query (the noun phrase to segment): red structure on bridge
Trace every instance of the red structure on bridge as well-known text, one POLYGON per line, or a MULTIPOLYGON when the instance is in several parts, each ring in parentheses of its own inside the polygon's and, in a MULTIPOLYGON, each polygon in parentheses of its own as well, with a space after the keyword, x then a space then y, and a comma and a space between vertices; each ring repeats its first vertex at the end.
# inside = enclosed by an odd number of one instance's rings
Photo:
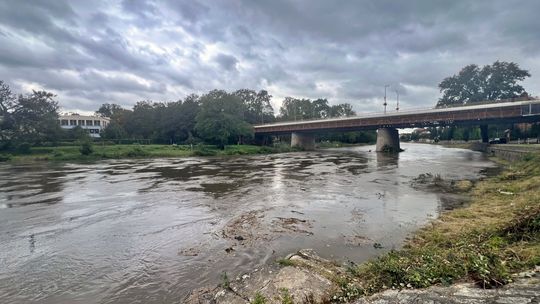
POLYGON ((387 143, 391 145, 397 135, 397 130, 393 131, 391 129, 457 125, 480 125, 482 132, 482 138, 484 142, 488 141, 487 124, 504 123, 540 122, 540 99, 528 99, 530 100, 489 103, 477 105, 445 108, 435 108, 417 111, 377 114, 338 118, 288 122, 283 122, 254 126, 255 135, 269 135, 292 134, 292 140, 291 144, 309 148, 314 144, 314 134, 323 131, 338 131, 336 132, 379 129, 378 133, 391 138, 383 139, 379 143, 379 134, 377 141, 378 151, 387 143), (382 129, 390 129, 390 131, 379 131, 382 129))

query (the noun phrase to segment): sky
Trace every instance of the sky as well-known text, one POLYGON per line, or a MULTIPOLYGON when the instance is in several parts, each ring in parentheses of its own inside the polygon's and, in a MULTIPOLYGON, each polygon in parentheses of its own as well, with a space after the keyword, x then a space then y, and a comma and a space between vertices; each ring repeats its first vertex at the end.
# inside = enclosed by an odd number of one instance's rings
POLYGON ((311 98, 327 98, 331 104, 349 102, 358 113, 383 111, 384 85, 390 85, 387 92, 390 108, 395 108, 396 90, 400 93, 400 108, 404 110, 434 106, 441 95, 437 86, 443 78, 455 74, 467 64, 489 65, 497 60, 515 62, 532 74, 523 84, 531 95, 540 95, 540 1, 478 0, 412 0, 408 1, 278 0, 126 0, 122 1, 50 0, 0 0, 0 78, 19 94, 43 89, 55 93, 63 111, 90 113, 98 109, 102 103, 116 103, 129 108, 141 100, 169 102, 179 100, 192 93, 202 94, 213 89, 232 91, 243 88, 258 90, 265 89, 273 96, 272 103, 277 111, 284 97, 311 98))

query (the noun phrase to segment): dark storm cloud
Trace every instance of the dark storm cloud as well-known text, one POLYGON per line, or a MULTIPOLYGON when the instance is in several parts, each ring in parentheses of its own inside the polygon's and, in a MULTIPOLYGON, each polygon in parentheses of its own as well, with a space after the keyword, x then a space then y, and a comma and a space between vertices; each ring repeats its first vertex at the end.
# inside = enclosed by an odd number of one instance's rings
POLYGON ((151 0, 71 1, 0 1, 0 77, 17 89, 43 88, 54 91, 65 109, 93 111, 104 101, 130 105, 141 99, 176 100, 192 92, 201 93, 215 88, 233 90, 241 88, 268 89, 276 106, 284 96, 327 98, 333 103, 351 102, 358 111, 379 111, 385 83, 391 85, 388 97, 395 98, 395 89, 399 90, 403 107, 432 106, 439 96, 437 85, 443 78, 455 73, 467 63, 488 64, 496 60, 514 61, 530 71, 534 78, 526 83, 526 89, 537 95, 540 88, 535 80, 540 73, 539 48, 540 1, 467 1, 463 0, 369 1, 280 0, 270 1, 151 0))
POLYGON ((224 69, 228 71, 235 70, 236 70, 236 65, 238 61, 234 56, 225 54, 218 54, 215 58, 214 60, 224 69))

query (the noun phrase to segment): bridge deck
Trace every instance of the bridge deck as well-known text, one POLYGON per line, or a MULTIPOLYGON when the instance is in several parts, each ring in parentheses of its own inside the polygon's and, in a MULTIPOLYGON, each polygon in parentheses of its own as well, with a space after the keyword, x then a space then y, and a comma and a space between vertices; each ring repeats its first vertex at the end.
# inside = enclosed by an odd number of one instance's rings
POLYGON ((348 117, 275 123, 254 126, 255 134, 278 134, 294 132, 339 131, 363 130, 387 127, 403 128, 435 126, 458 124, 478 124, 513 122, 531 122, 540 120, 540 99, 507 102, 448 108, 435 108, 403 112, 379 113, 348 117))

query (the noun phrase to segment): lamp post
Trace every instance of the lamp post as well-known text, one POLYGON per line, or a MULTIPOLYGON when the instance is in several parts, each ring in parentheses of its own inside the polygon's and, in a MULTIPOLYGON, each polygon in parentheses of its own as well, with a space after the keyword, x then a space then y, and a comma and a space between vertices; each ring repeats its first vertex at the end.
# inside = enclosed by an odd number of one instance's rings
POLYGON ((397 97, 396 110, 398 113, 399 109, 399 93, 397 89, 395 90, 397 97))
POLYGON ((389 87, 389 85, 385 85, 384 88, 384 104, 383 102, 384 110, 384 114, 386 114, 387 102, 386 98, 387 98, 386 94, 387 90, 387 87, 389 87))

